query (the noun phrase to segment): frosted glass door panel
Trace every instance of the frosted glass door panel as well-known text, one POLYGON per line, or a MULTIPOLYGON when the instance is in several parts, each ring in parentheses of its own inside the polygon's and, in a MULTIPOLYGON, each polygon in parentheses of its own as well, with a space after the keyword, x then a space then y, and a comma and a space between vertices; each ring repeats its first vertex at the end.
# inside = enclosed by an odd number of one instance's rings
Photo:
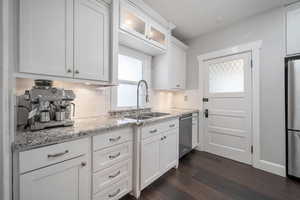
POLYGON ((119 64, 118 75, 118 79, 121 80, 132 81, 137 82, 142 79, 142 72, 143 62, 140 60, 130 57, 123 55, 119 55, 119 64))
POLYGON ((150 34, 150 38, 155 41, 163 45, 167 44, 166 43, 166 35, 155 28, 153 27, 151 27, 150 34))
POLYGON ((244 92, 244 60, 242 59, 235 59, 237 60, 232 60, 224 62, 214 63, 209 64, 208 68, 209 78, 209 93, 239 93, 244 92))
POLYGON ((134 12, 127 8, 124 7, 123 6, 121 16, 122 14, 121 21, 121 27, 133 33, 137 33, 143 35, 145 35, 146 31, 146 24, 145 20, 142 19, 142 17, 137 16, 134 12))

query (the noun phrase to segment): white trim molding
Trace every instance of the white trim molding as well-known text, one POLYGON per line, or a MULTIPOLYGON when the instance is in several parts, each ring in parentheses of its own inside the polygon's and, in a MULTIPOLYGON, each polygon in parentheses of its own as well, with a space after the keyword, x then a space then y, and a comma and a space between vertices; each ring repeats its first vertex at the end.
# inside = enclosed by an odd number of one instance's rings
MULTIPOLYGON (((203 75, 204 62, 208 60, 241 53, 246 52, 251 52, 252 54, 253 69, 252 74, 252 140, 253 150, 252 163, 253 167, 275 174, 282 176, 285 176, 285 167, 281 165, 267 161, 261 159, 260 142, 260 51, 262 47, 262 41, 256 41, 236 46, 212 52, 204 54, 198 56, 199 68, 199 89, 202 90, 203 95, 203 82, 204 78, 201 78, 203 75)), ((203 137, 204 139, 204 131, 200 131, 203 132, 199 135, 200 139, 200 146, 196 149, 204 151, 203 137)))

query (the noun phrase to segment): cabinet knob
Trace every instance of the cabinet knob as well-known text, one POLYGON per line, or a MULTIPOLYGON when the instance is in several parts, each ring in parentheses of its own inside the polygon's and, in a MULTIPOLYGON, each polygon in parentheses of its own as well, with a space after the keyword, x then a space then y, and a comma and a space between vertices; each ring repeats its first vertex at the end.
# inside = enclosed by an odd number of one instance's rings
POLYGON ((176 87, 180 87, 180 84, 177 84, 176 87))
POLYGON ((72 73, 72 70, 71 69, 67 69, 67 73, 72 73))
POLYGON ((87 162, 82 162, 81 165, 83 167, 85 167, 87 164, 87 162))
POLYGON ((79 74, 79 70, 75 70, 75 74, 79 74))

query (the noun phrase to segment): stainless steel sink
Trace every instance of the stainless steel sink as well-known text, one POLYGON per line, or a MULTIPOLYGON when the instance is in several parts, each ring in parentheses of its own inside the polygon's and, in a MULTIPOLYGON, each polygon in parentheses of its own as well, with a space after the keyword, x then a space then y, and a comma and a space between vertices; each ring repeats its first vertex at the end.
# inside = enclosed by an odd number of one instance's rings
POLYGON ((133 115, 125 116, 125 118, 140 120, 145 120, 153 118, 165 116, 170 114, 168 113, 152 112, 148 112, 150 113, 143 113, 137 116, 138 115, 133 115))

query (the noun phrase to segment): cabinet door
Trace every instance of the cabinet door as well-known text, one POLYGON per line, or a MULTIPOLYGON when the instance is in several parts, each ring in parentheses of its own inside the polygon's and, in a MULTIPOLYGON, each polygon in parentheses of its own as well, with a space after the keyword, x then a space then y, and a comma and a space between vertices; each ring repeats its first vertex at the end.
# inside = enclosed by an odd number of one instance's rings
POLYGON ((132 34, 145 40, 148 38, 146 38, 147 28, 146 17, 144 16, 134 4, 128 2, 122 1, 121 2, 120 24, 120 28, 132 34))
POLYGON ((20 64, 19 68, 20 72, 68 77, 73 77, 73 0, 22 0, 20 3, 20 64))
POLYGON ((142 141, 141 146, 141 189, 143 189, 150 184, 160 176, 160 167, 159 163, 160 159, 160 147, 161 135, 157 135, 159 136, 154 136, 148 139, 142 141))
POLYGON ((91 191, 90 188, 90 165, 87 156, 83 156, 78 158, 67 161, 31 172, 20 176, 20 200, 83 200, 89 200, 91 191))
POLYGON ((173 89, 185 89, 186 63, 186 54, 185 50, 182 49, 172 42, 171 41, 170 48, 170 68, 172 76, 170 76, 171 80, 170 81, 172 90, 173 89))
POLYGON ((102 1, 82 0, 76 0, 75 3, 75 57, 74 77, 81 79, 95 80, 108 81, 109 69, 109 40, 110 26, 109 27, 110 20, 109 9, 106 5, 99 3, 102 1))
POLYGON ((160 169, 161 173, 164 173, 173 167, 176 163, 179 157, 179 153, 178 148, 179 144, 178 143, 178 134, 179 130, 177 129, 173 129, 163 134, 162 139, 160 143, 160 169))
POLYGON ((299 3, 289 7, 287 13, 287 54, 290 55, 296 54, 300 53, 300 9, 300 3, 299 3))
POLYGON ((159 25, 154 22, 151 22, 150 26, 149 24, 149 30, 148 37, 154 45, 155 45, 163 49, 167 49, 168 31, 163 28, 159 25))
POLYGON ((195 122, 193 122, 192 129, 192 148, 196 148, 198 144, 198 124, 195 122))

